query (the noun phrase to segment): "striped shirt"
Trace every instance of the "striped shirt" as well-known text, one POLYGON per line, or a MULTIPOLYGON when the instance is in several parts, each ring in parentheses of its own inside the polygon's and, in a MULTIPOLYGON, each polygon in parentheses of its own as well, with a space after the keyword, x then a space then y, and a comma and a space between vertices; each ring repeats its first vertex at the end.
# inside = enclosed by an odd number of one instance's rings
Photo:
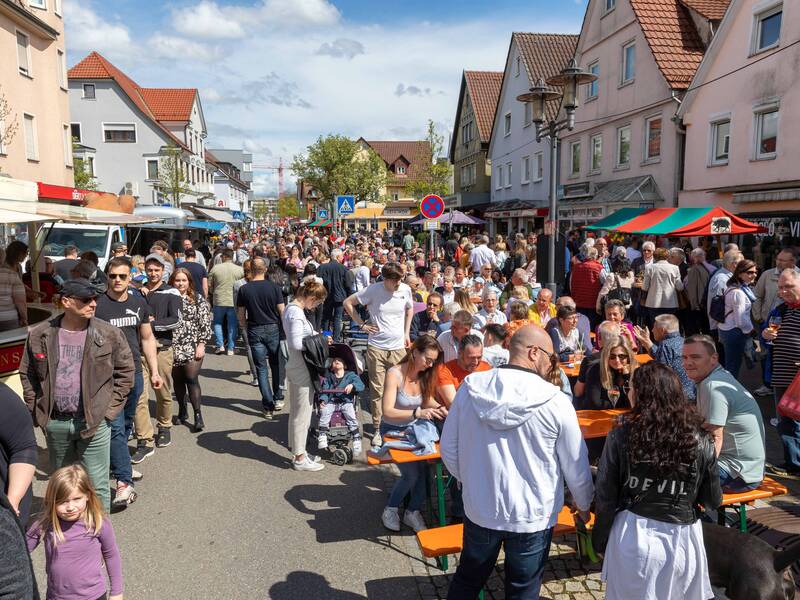
POLYGON ((800 361, 800 308, 792 309, 785 305, 779 332, 773 343, 772 384, 779 387, 788 387, 799 370, 796 363, 800 361))

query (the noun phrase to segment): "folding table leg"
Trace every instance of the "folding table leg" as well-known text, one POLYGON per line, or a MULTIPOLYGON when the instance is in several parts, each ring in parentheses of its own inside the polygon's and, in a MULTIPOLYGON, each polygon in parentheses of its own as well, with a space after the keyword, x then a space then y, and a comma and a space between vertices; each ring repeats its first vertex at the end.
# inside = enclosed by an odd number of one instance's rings
MULTIPOLYGON (((446 524, 444 490, 443 471, 442 461, 437 461, 435 466, 436 470, 436 479, 438 503, 439 522, 439 526, 445 526, 446 524)), ((446 555, 441 558, 442 571, 447 571, 449 564, 448 558, 446 555)))
POLYGON ((739 505, 739 519, 740 531, 747 533, 746 516, 746 506, 744 502, 739 505))

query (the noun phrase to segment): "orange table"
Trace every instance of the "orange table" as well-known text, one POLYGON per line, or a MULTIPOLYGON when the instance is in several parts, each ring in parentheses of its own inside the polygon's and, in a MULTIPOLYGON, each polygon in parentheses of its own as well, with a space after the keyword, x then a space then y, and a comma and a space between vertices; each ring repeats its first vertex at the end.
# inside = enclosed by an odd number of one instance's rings
POLYGON ((576 411, 579 423, 584 439, 592 439, 606 437, 615 425, 618 417, 628 412, 630 409, 604 409, 602 410, 582 410, 576 411))
MULTIPOLYGON (((580 363, 560 363, 560 367, 568 377, 578 377, 580 370, 580 363)), ((648 354, 636 354, 636 362, 641 365, 652 361, 653 357, 648 354)))

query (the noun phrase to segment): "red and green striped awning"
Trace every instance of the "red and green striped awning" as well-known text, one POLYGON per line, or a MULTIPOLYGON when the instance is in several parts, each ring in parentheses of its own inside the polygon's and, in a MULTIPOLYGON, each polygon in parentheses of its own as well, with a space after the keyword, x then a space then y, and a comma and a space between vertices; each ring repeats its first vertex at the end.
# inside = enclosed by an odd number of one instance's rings
POLYGON ((728 234, 765 233, 766 229, 756 224, 734 215, 719 207, 698 207, 696 208, 658 208, 654 209, 638 208, 624 208, 593 224, 584 228, 590 230, 602 230, 636 234, 684 237, 728 234))

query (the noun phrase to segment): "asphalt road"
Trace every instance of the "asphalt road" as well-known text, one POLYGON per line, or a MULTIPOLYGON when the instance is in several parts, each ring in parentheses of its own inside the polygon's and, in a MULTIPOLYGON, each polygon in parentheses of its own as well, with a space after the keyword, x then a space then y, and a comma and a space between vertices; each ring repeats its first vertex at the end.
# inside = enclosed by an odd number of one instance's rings
MULTIPOLYGON (((173 427, 172 445, 160 450, 136 467, 145 477, 135 485, 140 495, 135 504, 111 516, 123 559, 126 600, 271 598, 277 600, 303 600, 410 599, 418 596, 407 558, 390 545, 379 518, 386 499, 382 472, 361 462, 341 467, 330 464, 317 474, 291 470, 285 412, 269 423, 261 417, 258 389, 249 385, 246 357, 208 356, 202 374, 206 430, 198 435, 182 425, 173 427)), ((46 452, 42 449, 34 490, 36 497, 42 498, 48 469, 46 452)), ((33 560, 42 593, 46 585, 43 549, 37 549, 33 560)))

